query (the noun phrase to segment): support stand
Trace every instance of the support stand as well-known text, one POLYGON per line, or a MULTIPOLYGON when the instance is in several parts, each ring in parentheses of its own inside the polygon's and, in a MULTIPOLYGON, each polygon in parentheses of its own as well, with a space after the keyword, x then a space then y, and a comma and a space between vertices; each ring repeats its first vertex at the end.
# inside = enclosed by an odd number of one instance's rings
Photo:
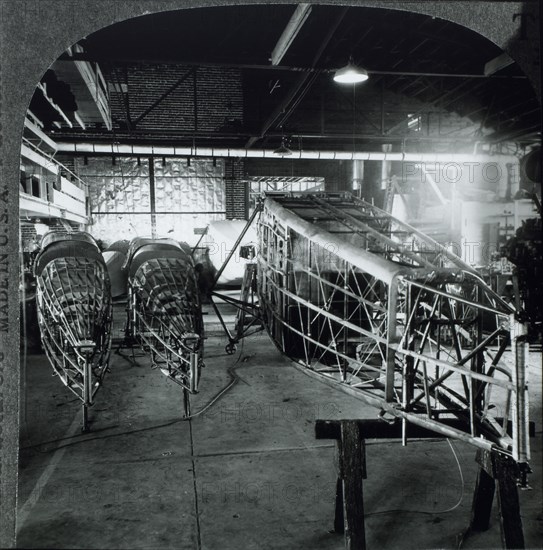
POLYGON ((183 406, 184 414, 183 418, 187 419, 190 418, 190 393, 188 389, 184 387, 183 390, 183 406))
MULTIPOLYGON (((413 439, 436 438, 440 435, 426 428, 408 423, 404 427, 400 421, 392 424, 379 420, 316 420, 316 439, 336 439, 338 448, 339 470, 336 492, 334 531, 345 535, 345 549, 350 550, 366 550, 363 496, 363 481, 366 477, 365 439, 391 439, 402 438, 402 428, 405 428, 406 436, 413 439)), ((474 495, 472 518, 469 531, 488 529, 495 485, 498 484, 498 502, 500 510, 500 521, 504 548, 524 548, 524 541, 520 513, 517 484, 518 467, 514 461, 508 457, 486 451, 479 451, 477 457, 480 468, 474 495)), ((445 423, 451 427, 459 429, 464 423, 455 419, 451 419, 445 423)), ((535 425, 530 422, 530 436, 535 432, 535 425)))
POLYGON ((497 487, 497 494, 502 544, 505 549, 525 549, 517 482, 519 475, 519 467, 512 459, 506 456, 482 450, 478 450, 476 460, 479 466, 473 501, 471 521, 468 533, 472 531, 486 531, 489 526, 494 495, 497 487))
POLYGON ((244 274, 239 300, 214 291, 210 295, 212 306, 224 330, 229 341, 225 348, 226 353, 231 354, 235 353, 237 343, 246 337, 264 330, 264 325, 261 318, 256 296, 256 263, 246 263, 244 274), (233 334, 229 329, 226 324, 219 308, 213 299, 214 296, 237 308, 235 324, 233 334))
POLYGON ((86 433, 90 431, 89 425, 88 414, 88 407, 85 403, 82 406, 82 423, 81 432, 86 433))

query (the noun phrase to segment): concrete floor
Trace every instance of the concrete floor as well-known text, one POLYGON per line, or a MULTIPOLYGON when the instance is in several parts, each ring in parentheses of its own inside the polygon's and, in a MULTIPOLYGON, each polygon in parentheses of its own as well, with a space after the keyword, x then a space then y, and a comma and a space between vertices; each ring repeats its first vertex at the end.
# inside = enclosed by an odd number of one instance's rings
MULTIPOLYGON (((111 370, 92 410, 92 433, 80 433, 80 405, 55 377, 43 354, 26 357, 26 423, 22 433, 18 525, 18 548, 194 549, 344 549, 343 536, 332 533, 336 474, 335 443, 314 438, 314 423, 317 418, 376 418, 376 411, 359 400, 305 375, 278 352, 264 332, 246 339, 233 357, 224 354, 225 338, 212 323, 206 344, 206 366, 201 379, 201 392, 190 401, 194 415, 235 376, 240 379, 211 408, 189 421, 182 420, 182 390, 150 366, 148 358, 136 349, 136 363, 130 361, 128 349, 112 355, 111 370)), ((454 441, 461 472, 447 440, 412 441, 405 448, 395 441, 367 441, 368 477, 364 484, 368 549, 449 548, 499 548, 501 544, 498 518, 494 510, 489 531, 460 540, 469 522, 476 468, 474 448, 454 441)), ((531 355, 531 409, 537 432, 533 445, 531 491, 520 492, 526 547, 539 549, 543 542, 541 427, 541 353, 531 355)))

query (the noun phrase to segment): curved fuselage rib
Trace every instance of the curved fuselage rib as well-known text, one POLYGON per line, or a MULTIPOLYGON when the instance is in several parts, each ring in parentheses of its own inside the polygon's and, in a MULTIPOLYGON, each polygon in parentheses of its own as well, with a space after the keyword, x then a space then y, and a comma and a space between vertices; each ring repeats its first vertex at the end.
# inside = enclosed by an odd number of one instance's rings
POLYGON ((184 248, 172 239, 158 239, 136 238, 130 244, 125 266, 128 276, 128 333, 151 352, 153 362, 156 366, 160 366, 163 373, 190 392, 197 392, 203 349, 203 322, 195 269, 188 247, 184 248))
POLYGON ((387 213, 347 194, 299 194, 271 194, 265 198, 259 223, 258 287, 263 319, 272 338, 281 351, 312 372, 349 388, 390 415, 434 429, 438 433, 466 440, 479 447, 495 446, 521 463, 529 459, 526 368, 527 348, 525 330, 514 307, 497 295, 475 270, 441 244, 387 213), (441 420, 452 416, 465 421, 465 433, 452 432, 441 420), (510 345, 513 352, 509 361, 503 360, 510 345))
POLYGON ((37 294, 38 318, 43 348, 53 368, 65 385, 79 397, 85 407, 93 404, 95 394, 101 386, 108 368, 111 340, 112 308, 109 279, 105 263, 96 242, 89 234, 82 232, 63 233, 59 232, 50 232, 44 236, 41 249, 34 263, 34 271, 37 282, 37 294))

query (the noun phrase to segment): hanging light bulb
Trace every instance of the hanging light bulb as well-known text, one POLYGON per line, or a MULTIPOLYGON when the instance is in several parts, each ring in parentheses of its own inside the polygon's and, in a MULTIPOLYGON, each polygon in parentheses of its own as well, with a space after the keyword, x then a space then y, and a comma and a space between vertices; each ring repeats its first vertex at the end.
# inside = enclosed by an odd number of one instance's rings
POLYGON ((335 82, 349 84, 353 84, 362 82, 366 81, 369 77, 368 73, 365 69, 355 65, 351 56, 347 65, 341 68, 336 71, 333 78, 335 82))
POLYGON ((292 151, 288 148, 285 142, 285 138, 283 137, 282 136, 281 144, 275 151, 274 149, 274 154, 280 156, 287 156, 292 155, 292 151))

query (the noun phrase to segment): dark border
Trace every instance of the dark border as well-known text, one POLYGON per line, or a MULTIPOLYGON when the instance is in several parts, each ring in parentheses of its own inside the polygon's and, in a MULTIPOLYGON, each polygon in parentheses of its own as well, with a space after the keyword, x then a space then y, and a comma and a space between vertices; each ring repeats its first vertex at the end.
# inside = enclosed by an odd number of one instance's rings
MULTIPOLYGON (((224 5, 264 4, 273 2, 262 0, 26 0, 0 0, 0 449, 0 548, 15 547, 19 422, 19 406, 21 391, 19 355, 18 210, 18 172, 24 116, 35 87, 44 72, 67 47, 95 31, 119 21, 159 11, 224 5)), ((325 0, 328 4, 391 8, 416 12, 449 20, 471 29, 491 40, 508 53, 525 71, 541 101, 540 34, 539 24, 542 6, 537 0, 512 2, 504 0, 428 0, 415 2, 395 0, 325 0)), ((290 4, 295 2, 281 1, 276 3, 290 4)))

